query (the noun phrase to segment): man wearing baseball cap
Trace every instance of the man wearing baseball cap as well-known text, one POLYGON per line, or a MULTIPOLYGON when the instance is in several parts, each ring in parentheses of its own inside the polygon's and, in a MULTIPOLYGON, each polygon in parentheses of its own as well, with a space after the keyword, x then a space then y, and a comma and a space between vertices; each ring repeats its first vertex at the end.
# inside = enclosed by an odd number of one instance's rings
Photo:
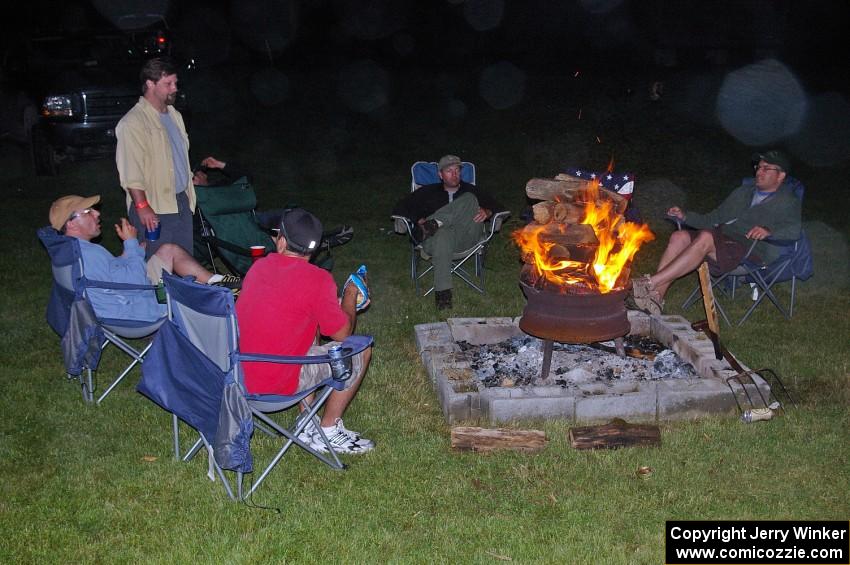
MULTIPOLYGON (((114 227, 117 235, 123 241, 123 253, 117 258, 101 245, 91 242, 101 235, 101 214, 97 207, 100 201, 100 195, 87 197, 71 195, 60 198, 52 203, 49 212, 49 220, 52 227, 64 235, 78 239, 82 257, 84 274, 88 280, 145 285, 155 284, 160 280, 163 269, 181 276, 194 276, 199 283, 222 285, 237 290, 241 281, 237 277, 214 275, 205 269, 180 246, 173 244, 162 245, 146 263, 144 248, 138 241, 136 228, 123 216, 114 227)), ((102 318, 145 321, 155 321, 165 314, 165 305, 157 302, 154 291, 146 290, 123 290, 90 288, 87 293, 97 315, 102 318)))
POLYGON ((436 305, 438 309, 452 308, 452 286, 451 261, 454 253, 469 248, 482 238, 485 230, 484 222, 496 212, 506 209, 485 192, 472 185, 461 180, 462 159, 454 155, 444 155, 438 162, 438 173, 442 182, 422 186, 397 203, 392 213, 413 220, 417 225, 417 238, 427 253, 431 255, 434 272, 436 305))
MULTIPOLYGON (((802 225, 801 214, 801 201, 794 193, 794 187, 788 176, 790 168, 789 158, 781 151, 775 149, 754 154, 752 158, 755 173, 754 180, 747 179, 714 210, 705 214, 684 210, 675 205, 667 211, 668 216, 691 229, 674 231, 659 263, 658 270, 654 275, 644 275, 633 280, 633 298, 638 307, 653 314, 661 313, 666 292, 672 282, 698 268, 703 261, 708 261, 712 273, 716 275, 731 271, 739 265, 750 246, 749 240, 762 240, 769 237, 781 240, 799 239, 802 225)), ((761 245, 756 250, 759 259, 767 265, 777 258, 781 251, 777 246, 761 245)))
MULTIPOLYGON (((310 263, 310 256, 320 248, 323 230, 321 222, 312 214, 302 208, 284 210, 275 241, 277 252, 258 260, 247 273, 236 308, 240 329, 240 349, 245 352, 278 355, 321 355, 353 334, 356 324, 358 287, 353 284, 346 286, 339 299, 336 285, 330 273, 310 263), (318 335, 330 337, 331 343, 319 345, 318 335)), ((360 454, 374 449, 374 442, 345 427, 342 416, 355 395, 370 362, 371 348, 352 358, 352 376, 348 379, 344 390, 334 390, 325 405, 320 424, 329 442, 336 453, 360 454)), ((326 364, 285 364, 244 362, 245 389, 250 393, 290 395, 310 387, 330 376, 330 367, 326 364)), ((316 450, 326 452, 327 448, 313 423, 309 423, 299 438, 316 450)), ((368 298, 359 305, 361 310, 368 305, 368 298)))

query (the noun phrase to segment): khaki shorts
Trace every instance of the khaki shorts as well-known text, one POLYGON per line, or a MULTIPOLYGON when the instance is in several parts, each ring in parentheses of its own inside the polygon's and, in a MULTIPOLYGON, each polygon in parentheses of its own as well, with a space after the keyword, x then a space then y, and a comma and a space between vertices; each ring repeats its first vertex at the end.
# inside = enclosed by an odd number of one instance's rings
MULTIPOLYGON (((299 378, 298 392, 311 388, 331 376, 331 366, 327 363, 317 363, 315 364, 305 364, 301 366, 299 378)), ((350 358, 352 363, 352 370, 351 375, 345 382, 344 389, 350 388, 354 383, 362 372, 364 359, 363 359, 365 350, 350 358)), ((330 348, 336 346, 341 345, 340 342, 331 342, 321 345, 313 345, 308 351, 307 356, 313 356, 327 354, 330 348)))
POLYGON ((165 267, 161 259, 156 255, 152 255, 146 262, 146 270, 148 278, 153 285, 157 285, 162 278, 162 272, 165 271, 171 273, 165 267))

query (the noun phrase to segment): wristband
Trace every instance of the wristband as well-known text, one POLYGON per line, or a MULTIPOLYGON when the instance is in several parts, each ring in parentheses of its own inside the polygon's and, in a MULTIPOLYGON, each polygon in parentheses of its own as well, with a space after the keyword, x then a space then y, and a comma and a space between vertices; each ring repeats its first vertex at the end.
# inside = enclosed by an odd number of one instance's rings
POLYGON ((144 201, 138 202, 134 204, 135 208, 139 210, 143 209, 149 206, 149 205, 148 201, 144 201))

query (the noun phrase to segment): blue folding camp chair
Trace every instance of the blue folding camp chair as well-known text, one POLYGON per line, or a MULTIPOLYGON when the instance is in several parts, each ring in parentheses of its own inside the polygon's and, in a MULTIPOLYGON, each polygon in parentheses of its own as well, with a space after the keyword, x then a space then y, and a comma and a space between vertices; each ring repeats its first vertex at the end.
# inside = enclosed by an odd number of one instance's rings
MULTIPOLYGON (((480 293, 485 293, 485 273, 484 264, 487 248, 491 240, 500 229, 503 222, 510 215, 510 211, 502 211, 493 214, 488 221, 486 230, 482 238, 469 248, 455 253, 452 259, 451 272, 480 293), (474 265, 474 274, 466 269, 466 263, 472 259, 474 265)), ((393 214, 394 232, 407 235, 410 245, 410 275, 415 285, 416 292, 420 293, 420 280, 433 270, 433 264, 420 271, 420 261, 430 262, 431 258, 414 236, 417 218, 408 218, 393 214)), ((411 193, 425 185, 441 182, 437 162, 416 161, 411 168, 411 193)), ((476 168, 472 162, 461 162, 461 180, 470 184, 476 185, 476 168)), ((422 296, 427 296, 435 289, 432 285, 422 296)))
POLYGON ((37 230, 37 235, 47 250, 51 260, 53 283, 47 310, 47 319, 50 326, 62 339, 63 355, 68 376, 79 378, 83 397, 88 402, 94 401, 95 385, 93 375, 97 368, 102 350, 111 342, 132 359, 131 363, 119 374, 97 399, 97 404, 101 403, 135 366, 142 363, 150 347, 150 343, 140 350, 133 347, 125 340, 144 338, 154 333, 165 320, 165 316, 155 321, 141 321, 103 318, 98 316, 89 300, 89 289, 111 289, 126 292, 149 292, 155 295, 156 287, 151 285, 139 285, 90 280, 85 277, 79 240, 61 234, 49 225, 37 230))
MULTIPOLYGON (((742 317, 738 320, 737 325, 741 326, 766 299, 775 306, 787 320, 793 316, 795 306, 797 280, 806 280, 813 275, 813 262, 810 243, 805 231, 801 230, 799 238, 792 240, 779 240, 772 238, 761 240, 754 240, 738 267, 729 272, 716 276, 711 276, 712 287, 717 290, 714 296, 725 295, 734 300, 737 286, 748 283, 752 292, 753 302, 742 317), (780 256, 770 264, 764 264, 754 259, 757 255, 759 246, 770 245, 782 248, 780 256), (791 281, 790 297, 786 304, 781 301, 774 291, 775 284, 791 281)), ((785 182, 791 183, 795 196, 802 201, 805 189, 803 183, 789 176, 785 182)), ((689 308, 701 295, 698 285, 683 303, 683 309, 689 308)), ((717 310, 728 325, 732 325, 724 307, 719 300, 714 300, 717 310)), ((746 178, 744 184, 752 184, 754 179, 746 178)))
POLYGON ((317 414, 334 390, 342 390, 351 373, 351 357, 371 346, 373 341, 370 336, 353 335, 345 340, 335 356, 277 356, 239 352, 238 327, 232 293, 226 289, 200 284, 165 273, 163 278, 168 298, 169 318, 155 338, 138 390, 173 415, 175 456, 188 461, 203 447, 211 454, 210 461, 230 498, 243 501, 256 490, 294 443, 335 470, 345 468, 320 429, 317 414), (333 375, 311 388, 292 395, 248 394, 244 388, 241 365, 244 361, 295 364, 329 363, 333 375), (249 444, 254 424, 262 431, 282 439, 282 446, 249 488, 243 488, 243 475, 253 470, 249 444), (328 456, 301 441, 297 437, 312 420, 325 443, 328 456), (181 456, 179 441, 178 418, 196 430, 201 437, 181 456), (304 409, 291 426, 286 427, 273 420, 268 414, 282 412, 299 405, 304 409), (226 470, 237 472, 235 492, 225 475, 226 470))

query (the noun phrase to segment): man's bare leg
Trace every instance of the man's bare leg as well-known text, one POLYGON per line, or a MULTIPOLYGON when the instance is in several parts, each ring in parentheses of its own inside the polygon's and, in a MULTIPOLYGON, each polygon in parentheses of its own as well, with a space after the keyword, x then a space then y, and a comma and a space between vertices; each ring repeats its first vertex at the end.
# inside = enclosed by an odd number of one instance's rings
MULTIPOLYGON (((658 272, 650 277, 651 285, 663 298, 673 281, 697 269, 707 256, 716 261, 716 253, 713 235, 710 231, 703 230, 697 233, 691 242, 677 254, 669 257, 667 250, 662 257, 660 264, 665 263, 658 272)), ((678 240, 683 238, 677 237, 677 245, 682 244, 678 240)), ((671 245, 674 240, 671 235, 671 245)))
POLYGON ((163 245, 157 250, 155 254, 169 271, 179 276, 194 276, 197 281, 201 283, 207 283, 212 274, 197 262, 188 252, 178 245, 169 243, 163 245))
POLYGON ((691 232, 687 230, 677 230, 672 233, 667 246, 659 262, 656 272, 660 272, 676 257, 680 254, 692 243, 691 232))

